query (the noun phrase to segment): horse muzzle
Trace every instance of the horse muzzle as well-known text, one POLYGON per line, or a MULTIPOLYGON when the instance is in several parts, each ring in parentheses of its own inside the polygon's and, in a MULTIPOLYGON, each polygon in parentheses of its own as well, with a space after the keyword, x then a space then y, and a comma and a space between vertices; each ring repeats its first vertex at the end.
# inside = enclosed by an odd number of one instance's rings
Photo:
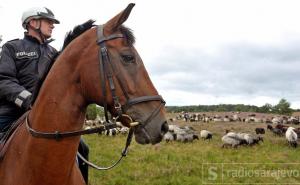
MULTIPOLYGON (((154 144, 159 143, 162 139, 164 135, 168 130, 168 123, 165 121, 164 121, 159 124, 156 124, 160 122, 152 123, 152 124, 150 123, 146 125, 139 125, 135 127, 134 126, 135 139, 137 143, 142 144, 154 144)), ((155 121, 154 119, 153 121, 155 121)))

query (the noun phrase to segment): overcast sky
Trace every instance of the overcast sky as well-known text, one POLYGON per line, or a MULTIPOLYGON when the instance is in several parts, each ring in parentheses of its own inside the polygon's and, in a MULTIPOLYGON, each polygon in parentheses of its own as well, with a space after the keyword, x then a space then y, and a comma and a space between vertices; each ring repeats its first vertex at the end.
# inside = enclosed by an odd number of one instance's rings
POLYGON ((23 31, 21 24, 22 12, 29 7, 44 6, 50 8, 61 22, 54 30, 53 37, 57 40, 51 45, 60 50, 66 32, 89 19, 95 19, 97 24, 104 23, 122 10, 131 2, 137 3, 125 25, 134 30, 137 41, 135 46, 139 52, 156 87, 166 100, 168 105, 181 105, 244 104, 263 106, 266 102, 276 106, 281 98, 287 99, 293 108, 300 108, 300 15, 300 1, 296 0, 187 0, 183 1, 175 0, 137 0, 133 1, 123 0, 86 0, 82 1, 34 0, 19 1, 13 0, 0 0, 0 35, 3 35, 3 42, 16 38, 23 38, 23 31))

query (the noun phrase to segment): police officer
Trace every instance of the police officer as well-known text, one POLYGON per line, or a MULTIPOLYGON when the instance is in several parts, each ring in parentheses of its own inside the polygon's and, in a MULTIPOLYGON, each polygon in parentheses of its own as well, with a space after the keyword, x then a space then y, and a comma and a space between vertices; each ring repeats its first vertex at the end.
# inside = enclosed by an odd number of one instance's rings
POLYGON ((9 128, 10 124, 22 115, 25 111, 29 109, 31 104, 32 94, 40 78, 43 74, 45 69, 52 61, 57 52, 54 48, 50 46, 52 31, 54 28, 54 24, 59 24, 59 21, 54 16, 51 10, 43 7, 41 8, 32 8, 24 12, 22 18, 22 26, 26 31, 23 39, 16 39, 3 44, 0 61, 0 130, 5 131, 9 128))
MULTIPOLYGON (((60 22, 55 17, 52 11, 44 7, 37 7, 29 9, 22 14, 22 26, 26 31, 23 39, 15 39, 4 44, 2 48, 0 62, 0 132, 6 132, 14 121, 20 117, 25 112, 30 109, 33 98, 33 94, 39 82, 44 76, 48 68, 53 61, 55 56, 59 53, 51 46, 48 44, 54 39, 51 39, 52 31, 54 28, 54 24, 59 24, 60 22)), ((79 148, 80 153, 87 158, 88 154, 88 148, 81 140, 79 148)), ((88 179, 87 165, 83 166, 80 162, 79 165, 86 183, 88 179)))

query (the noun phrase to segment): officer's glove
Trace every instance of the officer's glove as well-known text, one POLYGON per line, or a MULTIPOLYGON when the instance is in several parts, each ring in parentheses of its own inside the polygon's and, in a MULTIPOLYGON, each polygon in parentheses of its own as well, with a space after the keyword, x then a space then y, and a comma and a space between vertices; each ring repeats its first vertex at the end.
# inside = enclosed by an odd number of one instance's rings
POLYGON ((17 97, 15 100, 15 104, 19 107, 26 111, 30 109, 31 109, 32 99, 32 95, 29 91, 25 90, 23 90, 17 97))
POLYGON ((30 110, 32 105, 31 106, 32 100, 32 95, 28 96, 23 102, 21 108, 25 110, 25 111, 30 110))

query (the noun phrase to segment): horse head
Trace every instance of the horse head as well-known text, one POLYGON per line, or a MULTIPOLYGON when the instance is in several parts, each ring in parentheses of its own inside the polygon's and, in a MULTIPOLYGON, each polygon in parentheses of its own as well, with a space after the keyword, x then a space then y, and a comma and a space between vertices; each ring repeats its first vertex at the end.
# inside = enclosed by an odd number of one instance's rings
MULTIPOLYGON (((85 49, 81 51, 80 59, 84 62, 80 68, 82 86, 84 90, 83 94, 88 103, 96 103, 102 106, 110 112, 114 116, 118 118, 124 125, 129 127, 133 122, 139 124, 134 126, 135 140, 141 144, 146 144, 150 143, 154 144, 161 141, 163 135, 167 132, 168 128, 165 113, 164 105, 165 103, 161 96, 159 96, 157 91, 150 79, 142 60, 134 46, 134 36, 131 30, 122 25, 126 21, 129 16, 134 4, 129 4, 127 8, 103 25, 95 27, 84 34, 80 39, 85 41, 79 43, 83 44, 85 49)), ((74 44, 78 44, 75 39, 74 44)))

